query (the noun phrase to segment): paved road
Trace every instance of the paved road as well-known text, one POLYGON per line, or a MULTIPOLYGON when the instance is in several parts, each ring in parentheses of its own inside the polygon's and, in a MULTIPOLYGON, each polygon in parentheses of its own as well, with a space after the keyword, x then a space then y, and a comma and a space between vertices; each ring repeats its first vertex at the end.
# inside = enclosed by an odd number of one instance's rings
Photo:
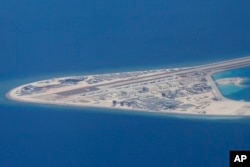
POLYGON ((107 83, 93 85, 81 88, 71 89, 73 90, 62 91, 55 94, 67 96, 93 91, 98 90, 100 89, 97 87, 111 87, 111 88, 115 87, 124 86, 130 84, 134 84, 144 82, 152 81, 166 78, 167 77, 175 75, 187 74, 192 73, 196 71, 201 71, 214 72, 222 70, 226 70, 243 67, 246 66, 250 66, 250 56, 242 58, 241 58, 224 61, 208 64, 206 65, 196 66, 189 68, 180 69, 179 71, 167 72, 162 72, 159 74, 153 74, 148 76, 138 77, 133 79, 129 79, 120 81, 115 81, 107 83))

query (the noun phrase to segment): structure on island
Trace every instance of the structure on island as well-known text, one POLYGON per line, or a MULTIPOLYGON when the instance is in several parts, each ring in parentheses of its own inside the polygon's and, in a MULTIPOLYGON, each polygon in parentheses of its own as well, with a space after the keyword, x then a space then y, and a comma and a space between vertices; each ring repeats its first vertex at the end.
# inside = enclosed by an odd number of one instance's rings
MULTIPOLYGON (((49 79, 26 84, 13 89, 7 94, 8 98, 19 101, 37 103, 68 105, 115 108, 131 110, 158 112, 180 114, 225 115, 237 116, 244 115, 250 115, 250 103, 241 101, 233 101, 222 96, 211 76, 213 73, 226 70, 248 66, 250 65, 250 56, 241 58, 224 61, 198 66, 182 68, 138 71, 134 72, 126 72, 96 75, 76 76, 49 79)), ((226 82, 226 79, 218 82, 219 83, 226 82)), ((233 81, 233 79, 227 81, 233 81)))

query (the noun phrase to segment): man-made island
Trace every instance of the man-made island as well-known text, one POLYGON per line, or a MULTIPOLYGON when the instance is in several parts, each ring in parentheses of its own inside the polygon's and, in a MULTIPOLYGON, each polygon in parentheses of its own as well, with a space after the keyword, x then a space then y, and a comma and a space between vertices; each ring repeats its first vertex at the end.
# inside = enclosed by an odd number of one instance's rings
POLYGON ((165 69, 115 73, 95 75, 77 76, 73 76, 60 78, 56 78, 35 82, 20 86, 11 90, 7 95, 9 99, 25 102, 66 105, 72 105, 90 107, 99 107, 114 108, 130 110, 146 111, 179 114, 219 115, 232 116, 250 116, 250 102, 238 101, 233 101, 222 96, 216 85, 231 82, 239 83, 245 78, 237 78, 225 80, 221 80, 217 83, 210 77, 213 73, 221 71, 243 67, 250 66, 250 56, 241 58, 218 62, 205 65, 191 67, 181 68, 165 69))

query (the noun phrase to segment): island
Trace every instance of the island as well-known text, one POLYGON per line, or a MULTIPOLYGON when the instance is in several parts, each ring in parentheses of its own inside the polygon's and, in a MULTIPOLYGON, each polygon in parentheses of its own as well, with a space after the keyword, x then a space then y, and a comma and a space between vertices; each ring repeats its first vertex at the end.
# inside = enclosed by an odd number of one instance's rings
POLYGON ((189 67, 140 71, 130 72, 123 72, 95 75, 82 75, 54 78, 35 82, 22 85, 11 90, 7 94, 8 99, 24 102, 63 105, 69 105, 87 107, 97 107, 117 109, 124 109, 127 111, 141 111, 156 112, 172 114, 191 114, 200 115, 223 116, 250 116, 250 102, 242 101, 235 101, 223 97, 216 84, 221 84, 232 83, 239 84, 245 78, 233 78, 215 81, 211 77, 213 73, 243 67, 250 66, 250 56, 197 66, 189 67))

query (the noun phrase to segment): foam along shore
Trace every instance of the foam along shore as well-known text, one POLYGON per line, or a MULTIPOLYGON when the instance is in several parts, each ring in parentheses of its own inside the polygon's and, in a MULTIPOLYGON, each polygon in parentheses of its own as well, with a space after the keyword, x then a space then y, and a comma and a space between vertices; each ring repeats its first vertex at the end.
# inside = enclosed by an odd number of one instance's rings
MULTIPOLYGON (((130 110, 157 112, 177 114, 186 114, 224 116, 250 116, 250 102, 238 101, 233 101, 222 96, 211 76, 215 72, 242 67, 250 65, 250 56, 241 58, 204 65, 184 68, 165 69, 115 73, 95 75, 75 76, 56 78, 25 84, 13 89, 7 93, 7 97, 12 100, 23 102, 39 103, 44 104, 71 105, 85 107, 95 107, 130 110)), ((241 79, 237 78, 232 79, 216 81, 220 84, 231 82, 240 83, 241 79)))

